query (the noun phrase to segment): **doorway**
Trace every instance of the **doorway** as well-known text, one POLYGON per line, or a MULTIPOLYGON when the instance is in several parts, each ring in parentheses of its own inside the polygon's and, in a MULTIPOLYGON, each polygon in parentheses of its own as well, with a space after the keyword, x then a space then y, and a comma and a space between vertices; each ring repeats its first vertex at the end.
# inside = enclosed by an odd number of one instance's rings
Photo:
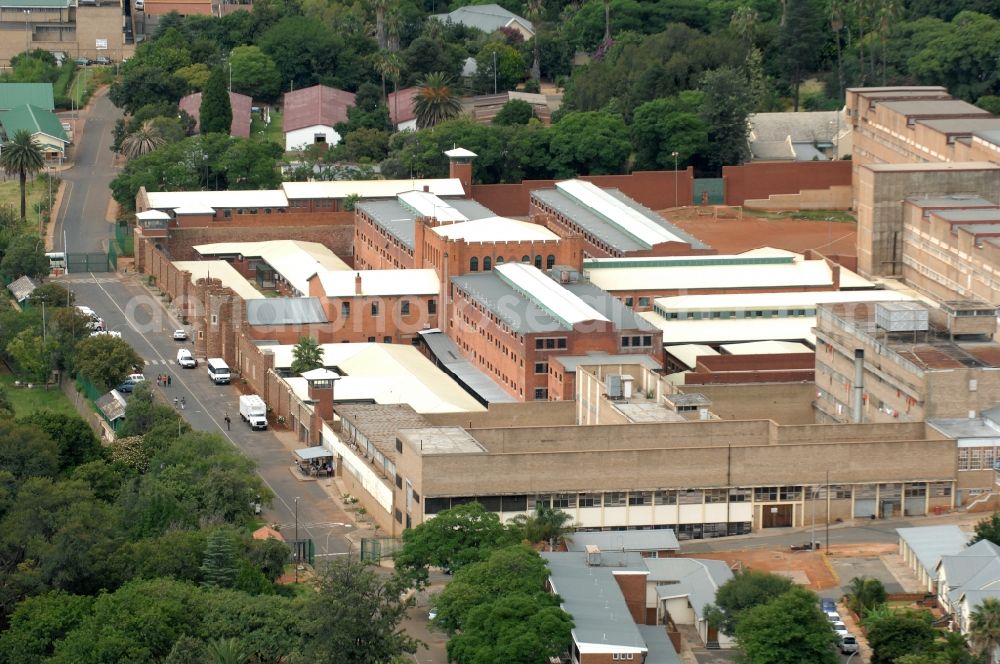
POLYGON ((780 505, 766 505, 762 506, 762 528, 784 528, 793 526, 793 512, 794 506, 791 504, 782 504, 780 505))

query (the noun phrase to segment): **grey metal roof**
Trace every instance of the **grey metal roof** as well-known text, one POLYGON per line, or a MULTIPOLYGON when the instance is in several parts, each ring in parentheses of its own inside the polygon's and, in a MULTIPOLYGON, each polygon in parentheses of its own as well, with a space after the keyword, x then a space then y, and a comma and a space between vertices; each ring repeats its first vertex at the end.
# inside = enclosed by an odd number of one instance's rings
POLYGON ((436 331, 434 332, 422 332, 421 335, 438 366, 458 382, 463 388, 484 405, 491 403, 511 403, 517 400, 507 393, 493 380, 464 357, 457 345, 448 335, 436 331))
POLYGON ((960 115, 989 115, 988 112, 962 100, 952 99, 945 100, 888 101, 880 104, 903 115, 910 116, 937 116, 960 115))
POLYGON ((112 391, 102 396, 95 401, 95 405, 104 415, 108 422, 112 422, 124 416, 127 403, 122 395, 115 390, 112 391))
POLYGON ((983 223, 973 224, 957 224, 952 228, 960 228, 965 230, 974 235, 979 235, 1000 233, 1000 223, 994 224, 981 224, 983 223))
POLYGON ((326 323, 327 318, 319 299, 314 297, 304 298, 270 298, 247 300, 247 322, 252 325, 281 325, 326 323))
POLYGON ((992 129, 990 130, 981 130, 973 132, 973 136, 977 137, 985 141, 996 145, 1000 145, 1000 129, 992 129))
POLYGON ((681 664, 681 659, 667 636, 665 626, 661 625, 636 625, 649 651, 642 664, 681 664))
POLYGON ((984 118, 967 118, 945 119, 921 120, 920 124, 927 126, 939 132, 947 134, 964 134, 971 135, 977 131, 981 130, 986 131, 1000 129, 1000 118, 986 117, 984 118))
POLYGON ((955 418, 928 420, 927 424, 948 437, 957 440, 971 438, 1000 438, 1000 409, 995 408, 982 411, 982 418, 955 418))
POLYGON ((704 406, 711 405, 711 400, 701 393, 678 393, 674 394, 664 395, 664 399, 676 407, 697 406, 704 406))
POLYGON ((932 214, 945 220, 953 222, 989 221, 1000 220, 1000 208, 996 207, 990 208, 958 209, 937 210, 933 211, 932 214))
MULTIPOLYGON (((452 278, 451 282, 500 319, 515 332, 524 334, 566 331, 566 327, 534 302, 517 291, 496 274, 491 272, 472 273, 452 278)), ((650 331, 654 329, 649 323, 638 317, 616 298, 589 283, 562 284, 562 286, 610 320, 616 329, 650 331)))
MULTIPOLYGON (((572 616, 574 623, 572 632, 575 643, 600 644, 609 648, 618 647, 645 649, 645 642, 632 618, 619 586, 613 575, 612 568, 588 565, 586 555, 578 552, 541 552, 550 570, 550 581, 554 590, 562 598, 564 610, 572 616)), ((641 563, 637 566, 615 568, 619 571, 643 571, 641 563)))
POLYGON ((647 355, 627 354, 609 354, 601 352, 595 352, 583 355, 553 357, 551 361, 557 362, 569 373, 574 373, 581 366, 592 366, 622 364, 638 364, 652 370, 662 370, 662 365, 653 358, 647 355))
POLYGON ((974 587, 969 583, 985 570, 991 570, 995 580, 1000 578, 1000 547, 987 540, 982 540, 969 546, 962 551, 952 555, 942 555, 939 565, 944 572, 949 589, 953 589, 959 592, 966 586, 974 587))
MULTIPOLYGON (((388 200, 367 201, 363 203, 359 203, 356 207, 373 219, 389 233, 411 250, 414 244, 414 222, 417 215, 409 208, 402 205, 396 199, 388 200)), ((472 199, 456 198, 441 198, 451 206, 466 216, 469 220, 482 219, 497 216, 494 212, 472 199)))
POLYGON ((751 126, 752 137, 756 140, 751 142, 751 149, 757 141, 785 141, 790 137, 793 142, 798 143, 804 142, 809 143, 819 140, 831 141, 837 132, 840 110, 828 111, 796 112, 779 112, 757 113, 748 116, 748 122, 751 126))
POLYGON ((673 529, 657 529, 655 530, 593 531, 582 531, 574 533, 566 544, 569 551, 578 552, 583 552, 588 545, 595 545, 603 551, 623 550, 628 551, 644 551, 679 550, 680 546, 673 529))
MULTIPOLYGON (((529 194, 543 203, 556 210, 592 235, 618 251, 625 252, 644 250, 651 248, 647 244, 638 242, 595 213, 555 188, 534 190, 529 194)), ((659 215, 636 202, 616 189, 601 187, 605 192, 644 215, 673 234, 687 242, 694 248, 703 249, 711 247, 672 224, 659 215)))
POLYGON ((508 25, 512 19, 516 19, 533 33, 534 29, 532 22, 496 4, 481 5, 461 7, 447 14, 435 14, 430 17, 443 22, 449 22, 479 29, 487 33, 491 33, 508 25))
POLYGON ((919 196, 907 197, 906 201, 923 208, 961 208, 972 207, 995 206, 995 203, 980 196, 972 195, 950 195, 948 196, 919 196))
POLYGON ((957 525, 942 525, 938 526, 903 528, 896 529, 901 539, 906 542, 916 556, 918 561, 928 575, 935 576, 935 570, 943 555, 953 555, 965 549, 969 537, 957 525))
POLYGON ((38 286, 31 278, 26 275, 15 280, 6 287, 12 294, 17 302, 20 303, 27 299, 38 286))
POLYGON ((705 559, 681 558, 650 558, 643 560, 650 573, 649 579, 658 583, 656 590, 658 598, 681 597, 685 596, 699 620, 704 618, 704 610, 707 605, 714 604, 718 588, 733 577, 732 571, 724 561, 705 559))
POLYGON ((826 161, 830 159, 812 144, 808 143, 795 142, 792 145, 796 161, 826 161))

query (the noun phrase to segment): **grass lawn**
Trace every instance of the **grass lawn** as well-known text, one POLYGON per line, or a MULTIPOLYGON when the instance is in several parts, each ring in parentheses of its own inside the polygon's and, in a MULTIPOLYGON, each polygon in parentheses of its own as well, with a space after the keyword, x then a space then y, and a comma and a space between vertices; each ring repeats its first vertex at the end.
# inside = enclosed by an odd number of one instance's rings
POLYGON ((744 214, 757 217, 777 220, 784 219, 797 219, 817 221, 831 221, 845 223, 855 223, 855 217, 846 211, 834 210, 814 210, 779 212, 772 212, 744 209, 744 214))
POLYGON ((251 125, 251 136, 261 138, 278 144, 284 148, 284 137, 282 127, 282 113, 272 110, 270 114, 271 120, 270 124, 266 125, 261 118, 260 114, 252 114, 251 125))
POLYGON ((78 415, 77 411, 61 389, 54 387, 48 389, 36 387, 31 389, 14 387, 15 377, 10 374, 0 374, 0 385, 4 386, 14 408, 16 416, 24 416, 42 410, 48 410, 69 415, 78 415))
MULTIPOLYGON (((20 193, 18 179, 0 179, 0 207, 11 207, 18 215, 20 210, 20 193)), ((26 186, 27 194, 27 214, 30 222, 34 214, 32 208, 34 203, 48 196, 48 188, 43 181, 29 179, 26 186)))

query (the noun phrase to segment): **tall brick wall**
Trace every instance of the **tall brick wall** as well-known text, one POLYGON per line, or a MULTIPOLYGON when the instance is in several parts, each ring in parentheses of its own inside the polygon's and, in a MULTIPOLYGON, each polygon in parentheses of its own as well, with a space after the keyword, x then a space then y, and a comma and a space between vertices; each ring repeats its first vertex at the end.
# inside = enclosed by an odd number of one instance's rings
MULTIPOLYGON (((581 176, 580 179, 592 182, 600 187, 614 187, 650 209, 657 210, 691 204, 693 193, 693 169, 689 168, 676 174, 672 171, 637 171, 628 175, 607 175, 581 176)), ((527 216, 529 212, 529 195, 531 190, 554 187, 556 180, 527 180, 514 184, 472 185, 472 198, 502 216, 527 216)))
POLYGON ((796 194, 805 189, 825 189, 836 186, 851 186, 851 160, 835 161, 793 162, 756 162, 735 166, 723 166, 723 173, 725 192, 725 201, 727 205, 741 205, 748 199, 766 199, 773 194, 796 194))

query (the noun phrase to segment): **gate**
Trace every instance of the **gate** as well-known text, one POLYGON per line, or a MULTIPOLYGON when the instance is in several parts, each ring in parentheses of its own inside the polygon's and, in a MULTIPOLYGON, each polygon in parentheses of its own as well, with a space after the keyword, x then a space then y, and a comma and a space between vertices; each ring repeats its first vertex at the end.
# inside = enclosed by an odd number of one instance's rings
POLYGON ((693 204, 698 205, 704 203, 712 205, 721 205, 725 204, 725 191, 723 178, 696 178, 693 182, 693 204))
POLYGON ((313 540, 311 539, 287 540, 287 544, 291 550, 292 558, 297 564, 307 563, 314 566, 315 560, 315 546, 313 540))
POLYGON ((67 273, 96 272, 107 272, 113 270, 109 270, 109 255, 105 253, 101 252, 99 253, 70 253, 66 255, 66 259, 67 273))
POLYGON ((361 561, 380 563, 383 557, 387 557, 393 555, 401 546, 403 540, 396 538, 365 538, 361 540, 361 561))

